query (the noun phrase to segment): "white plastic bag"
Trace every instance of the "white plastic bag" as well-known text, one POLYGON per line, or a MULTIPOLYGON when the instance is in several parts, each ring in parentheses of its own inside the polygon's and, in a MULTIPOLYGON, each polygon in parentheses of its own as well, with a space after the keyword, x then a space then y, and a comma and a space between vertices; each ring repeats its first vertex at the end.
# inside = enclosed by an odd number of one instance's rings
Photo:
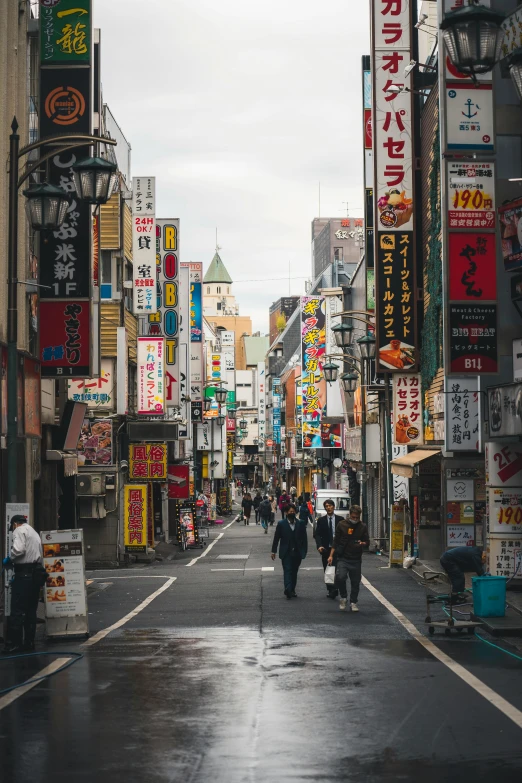
POLYGON ((408 556, 406 556, 403 561, 403 568, 406 569, 411 568, 416 562, 416 557, 408 556))
POLYGON ((332 565, 333 566, 327 566, 324 573, 324 580, 325 584, 329 585, 333 585, 335 582, 336 567, 332 565))

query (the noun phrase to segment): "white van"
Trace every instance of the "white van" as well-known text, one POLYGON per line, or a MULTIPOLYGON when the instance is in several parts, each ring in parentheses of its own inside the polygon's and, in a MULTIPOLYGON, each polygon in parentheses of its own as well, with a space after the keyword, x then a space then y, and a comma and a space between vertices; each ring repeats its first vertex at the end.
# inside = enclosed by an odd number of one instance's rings
POLYGON ((315 520, 326 513, 324 507, 324 502, 330 498, 335 504, 335 511, 334 513, 344 518, 348 517, 351 502, 349 494, 347 490, 319 489, 315 499, 315 520))

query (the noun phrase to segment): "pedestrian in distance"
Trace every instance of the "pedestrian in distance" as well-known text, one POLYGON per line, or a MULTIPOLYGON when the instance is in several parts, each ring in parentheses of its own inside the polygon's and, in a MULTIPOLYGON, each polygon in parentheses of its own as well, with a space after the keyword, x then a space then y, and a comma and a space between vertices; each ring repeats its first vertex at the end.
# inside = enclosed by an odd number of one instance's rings
POLYGON ((281 512, 281 519, 283 519, 285 515, 285 510, 287 505, 288 505, 292 502, 290 497, 285 490, 280 496, 278 500, 278 505, 281 512))
POLYGON ((285 509, 285 518, 278 522, 275 532, 272 547, 271 557, 274 561, 279 547, 279 557, 282 561, 284 581, 284 594, 288 600, 298 597, 295 591, 298 573, 302 560, 306 558, 308 542, 307 535, 307 524, 297 519, 297 510, 295 504, 289 504, 285 509))
POLYGON ((253 500, 253 506, 255 514, 256 525, 260 524, 259 515, 259 507, 263 499, 259 490, 257 490, 256 494, 253 500))
POLYGON ((271 504, 272 510, 270 525, 273 526, 275 522, 275 519, 277 511, 277 498, 272 495, 269 495, 269 499, 271 504))
POLYGON ((486 556, 481 547, 475 547, 462 546, 449 549, 440 557, 440 564, 450 579, 452 592, 450 598, 451 603, 460 603, 465 602, 466 598, 465 592, 465 572, 474 572, 480 577, 484 572, 483 564, 486 562, 486 556))
POLYGON ((271 522, 272 516, 272 507, 269 498, 265 495, 260 504, 258 510, 259 517, 261 521, 261 524, 266 535, 268 532, 268 527, 271 522))
MULTIPOLYGON (((317 521, 314 537, 316 542, 317 547, 322 559, 323 570, 325 570, 328 564, 330 551, 332 547, 337 526, 344 518, 335 514, 335 505, 333 500, 328 499, 323 503, 326 514, 320 517, 317 521)), ((335 599, 338 594, 338 588, 334 585, 326 585, 328 598, 335 599)), ((337 566, 337 558, 332 559, 332 565, 337 566)))
POLYGON ((7 569, 14 568, 14 576, 11 589, 11 612, 9 624, 9 637, 3 652, 10 654, 34 650, 37 619, 37 612, 40 590, 46 580, 46 574, 42 562, 43 555, 40 537, 36 531, 27 523, 27 517, 20 515, 14 515, 11 520, 12 544, 10 553, 2 562, 3 567, 7 569))
POLYGON ((244 517, 244 524, 249 525, 250 518, 252 509, 253 503, 250 493, 246 492, 241 503, 244 517))
POLYGON ((307 504, 303 496, 300 496, 298 503, 298 512, 299 520, 305 523, 309 522, 313 525, 313 517, 307 504))
POLYGON ((350 605, 353 612, 359 611, 357 603, 361 579, 362 557, 363 550, 369 546, 369 538, 367 526, 361 520, 361 507, 352 504, 348 520, 342 519, 337 525, 331 550, 327 561, 328 565, 332 565, 335 557, 337 559, 336 568, 336 585, 339 589, 340 595, 339 610, 346 610, 347 602, 347 579, 349 575, 351 585, 350 598, 350 605))
POLYGON ((282 491, 279 483, 276 485, 275 494, 278 502, 282 492, 282 491))

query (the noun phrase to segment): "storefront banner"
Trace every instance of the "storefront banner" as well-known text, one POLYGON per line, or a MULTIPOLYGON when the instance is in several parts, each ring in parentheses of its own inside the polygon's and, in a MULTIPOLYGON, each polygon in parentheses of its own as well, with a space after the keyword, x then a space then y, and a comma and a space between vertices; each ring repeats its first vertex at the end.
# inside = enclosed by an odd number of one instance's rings
POLYGON ((509 489, 493 488, 488 489, 489 532, 493 533, 502 533, 509 537, 514 534, 522 534, 522 487, 509 489))
POLYGON ((417 374, 401 374, 395 373, 393 377, 393 445, 423 445, 423 417, 421 387, 421 376, 417 374))
POLYGON ((265 362, 259 362, 257 366, 257 386, 258 408, 258 451, 260 452, 265 451, 266 427, 266 420, 265 377, 265 362))
POLYGON ((186 542, 187 546, 193 546, 196 541, 196 536, 194 514, 192 508, 182 508, 180 511, 180 526, 184 529, 186 536, 186 542))
POLYGON ((448 523, 455 524, 475 524, 475 504, 472 502, 456 502, 452 501, 447 503, 446 508, 446 518, 448 523))
POLYGON ((41 537, 43 552, 43 562, 47 575, 46 585, 44 591, 46 619, 87 617, 87 612, 83 532, 80 528, 73 530, 47 531, 41 532, 41 537))
POLYGON ((111 419, 101 419, 85 418, 80 435, 77 448, 78 456, 78 466, 83 467, 109 465, 113 465, 113 427, 111 419))
POLYGON ((466 233, 449 233, 449 299, 455 301, 495 301, 497 296, 496 273, 496 233, 484 233, 466 232, 466 233))
POLYGON ((276 444, 281 444, 281 382, 279 378, 273 378, 272 383, 272 410, 273 434, 276 444))
POLYGON ((57 64, 82 65, 90 63, 91 57, 92 20, 91 13, 91 0, 40 0, 40 57, 42 65, 57 64))
MULTIPOLYGON (((522 9, 518 8, 508 15, 500 25, 504 33, 501 43, 501 59, 505 58, 518 48, 522 46, 522 9)), ((482 0, 482 4, 489 6, 490 0, 486 2, 482 0)))
POLYGON ((466 525, 459 525, 447 524, 446 529, 447 535, 447 539, 446 543, 448 548, 451 548, 461 546, 474 546, 475 542, 474 526, 466 525))
POLYGON ((138 414, 143 415, 165 415, 165 392, 164 361, 165 341, 163 337, 138 337, 137 360, 138 414))
POLYGON ((367 269, 367 309, 374 312, 375 306, 375 271, 372 267, 372 269, 367 269))
POLYGON ((91 373, 91 357, 90 338, 91 334, 90 313, 90 302, 85 300, 79 301, 66 300, 68 301, 40 301, 40 351, 42 371, 42 377, 87 378, 91 373))
POLYGON ((342 448, 342 435, 341 424, 327 424, 322 421, 327 415, 326 383, 322 367, 326 350, 326 337, 325 332, 326 324, 325 301, 324 297, 301 297, 301 304, 302 390, 303 448, 342 448))
POLYGON ((146 444, 129 444, 129 479, 137 481, 144 481, 155 480, 166 481, 167 477, 167 443, 148 443, 146 444))
POLYGON ((490 534, 489 545, 489 570, 492 576, 500 576, 511 577, 516 573, 518 579, 522 573, 522 536, 510 537, 504 536, 501 534, 490 534))
MULTIPOLYGON (((401 500, 409 500, 409 479, 403 476, 392 474, 393 484, 393 499, 395 503, 399 502, 401 500)), ((408 453, 408 449, 406 445, 392 445, 392 459, 394 460, 402 456, 404 456, 408 453)))
POLYGON ((202 302, 202 262, 190 262, 189 266, 190 272, 190 315, 191 341, 195 343, 202 343, 203 339, 203 325, 202 302))
POLYGON ((476 375, 480 373, 496 373, 498 369, 497 336, 497 305, 493 304, 450 303, 448 307, 449 313, 450 369, 451 373, 468 373, 476 375))
POLYGON ((212 421, 205 421, 197 424, 197 451, 210 451, 211 447, 211 431, 212 421))
POLYGON ((522 487, 522 444, 513 443, 509 444, 494 442, 486 442, 486 482, 487 486, 500 488, 507 487, 522 487))
POLYGON ((168 495, 169 499, 187 499, 190 495, 190 469, 188 465, 168 465, 168 495))
POLYGON ((126 553, 145 553, 147 549, 147 484, 126 484, 124 487, 124 547, 126 553))
POLYGON ((415 333, 415 281, 413 231, 403 233, 378 233, 376 280, 376 305, 378 361, 377 371, 393 372, 413 370, 416 362, 415 333))
POLYGON ((489 429, 491 437, 497 437, 518 436, 522 435, 522 383, 515 383, 487 389, 488 397, 488 413, 489 429))
POLYGON ((522 268, 522 198, 508 202, 508 204, 498 207, 502 250, 505 271, 512 271, 522 268))
POLYGON ((91 379, 73 380, 68 382, 68 399, 78 402, 85 402, 90 409, 101 409, 113 412, 116 400, 115 389, 114 366, 114 360, 103 358, 101 361, 101 369, 100 378, 91 379))
POLYGON ((145 315, 157 312, 156 279, 156 229, 155 206, 155 177, 133 177, 132 184, 132 238, 133 260, 133 313, 139 315, 145 315))
POLYGON ((478 376, 465 376, 461 378, 452 376, 445 378, 445 393, 444 397, 445 409, 445 445, 444 450, 448 452, 461 451, 482 451, 481 426, 480 386, 478 376))
POLYGON ((446 85, 446 122, 447 144, 448 150, 478 151, 484 153, 492 153, 494 149, 493 93, 491 84, 472 84, 468 81, 464 83, 452 83, 446 85))
MULTIPOLYGON (((57 68, 40 68, 40 100, 39 127, 40 138, 45 139, 61 134, 89 134, 91 126, 90 108, 91 102, 91 68, 73 68, 65 66, 57 68)), ((63 153, 70 158, 72 152, 63 153)))
POLYGON ((495 215, 495 165, 491 162, 464 163, 453 161, 447 163, 448 201, 448 225, 450 229, 496 229, 495 215))
POLYGON ((208 370, 208 377, 210 382, 216 382, 224 380, 223 376, 225 369, 223 365, 222 357, 222 353, 209 353, 208 360, 209 365, 208 370))
MULTIPOLYGON (((337 355, 342 355, 342 349, 336 345, 334 333, 331 329, 342 320, 334 315, 343 311, 343 301, 335 294, 325 295, 325 303, 326 317, 325 319, 326 353, 332 358, 328 359, 339 366, 339 374, 344 373, 342 360, 337 361, 334 357, 337 355)), ((343 408, 340 382, 338 381, 331 384, 326 384, 326 404, 327 416, 331 418, 343 418, 344 413, 343 408)))

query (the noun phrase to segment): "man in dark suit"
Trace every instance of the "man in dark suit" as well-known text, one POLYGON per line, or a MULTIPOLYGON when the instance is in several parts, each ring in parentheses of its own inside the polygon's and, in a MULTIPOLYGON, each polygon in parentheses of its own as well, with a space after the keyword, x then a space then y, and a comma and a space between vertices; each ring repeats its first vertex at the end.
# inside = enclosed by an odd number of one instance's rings
MULTIPOLYGON (((323 570, 325 570, 328 563, 328 558, 333 541, 337 524, 342 521, 343 517, 335 514, 335 505, 332 499, 327 499, 324 503, 326 514, 318 519, 314 536, 318 550, 322 557, 323 570)), ((336 585, 326 585, 328 598, 335 599, 339 593, 336 585)))
POLYGON ((284 508, 285 516, 277 525, 272 546, 271 557, 274 561, 279 544, 279 556, 282 562, 284 577, 284 593, 289 601, 293 597, 297 597, 295 590, 298 572, 301 563, 307 553, 307 524, 296 518, 297 510, 295 505, 291 503, 284 508))

